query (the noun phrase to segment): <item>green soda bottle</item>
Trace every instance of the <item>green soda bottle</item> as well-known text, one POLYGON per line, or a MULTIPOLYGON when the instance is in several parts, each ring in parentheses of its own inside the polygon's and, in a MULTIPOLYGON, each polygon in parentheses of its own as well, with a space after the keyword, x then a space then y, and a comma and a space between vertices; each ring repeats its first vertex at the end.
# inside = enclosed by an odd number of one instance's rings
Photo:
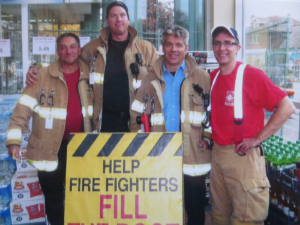
POLYGON ((300 161, 300 152, 294 152, 292 155, 292 162, 294 163, 298 163, 296 162, 300 161))

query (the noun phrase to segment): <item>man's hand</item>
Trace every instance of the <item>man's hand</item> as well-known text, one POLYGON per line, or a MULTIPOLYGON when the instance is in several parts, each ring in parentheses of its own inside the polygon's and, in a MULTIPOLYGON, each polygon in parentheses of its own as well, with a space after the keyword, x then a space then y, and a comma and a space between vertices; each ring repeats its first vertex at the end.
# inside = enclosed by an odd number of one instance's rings
POLYGON ((36 67, 32 66, 33 67, 30 67, 26 75, 26 80, 25 84, 28 86, 33 86, 37 83, 38 79, 37 77, 38 69, 36 67))
POLYGON ((240 152, 244 154, 247 154, 248 150, 259 145, 260 143, 258 139, 257 140, 257 136, 256 136, 252 138, 247 138, 243 139, 243 140, 237 147, 236 145, 235 152, 235 153, 240 152))
POLYGON ((240 152, 246 154, 249 149, 258 145, 269 137, 280 129, 288 119, 296 110, 295 106, 294 105, 290 99, 286 96, 275 106, 276 110, 275 111, 264 128, 261 129, 261 130, 255 137, 251 138, 246 138, 236 147, 235 152, 240 152))
POLYGON ((20 146, 16 145, 12 145, 8 147, 8 153, 12 158, 17 160, 20 161, 21 161, 20 156, 20 146))
POLYGON ((205 140, 201 139, 202 140, 198 141, 198 144, 197 142, 198 147, 203 148, 203 149, 208 150, 209 143, 205 140))

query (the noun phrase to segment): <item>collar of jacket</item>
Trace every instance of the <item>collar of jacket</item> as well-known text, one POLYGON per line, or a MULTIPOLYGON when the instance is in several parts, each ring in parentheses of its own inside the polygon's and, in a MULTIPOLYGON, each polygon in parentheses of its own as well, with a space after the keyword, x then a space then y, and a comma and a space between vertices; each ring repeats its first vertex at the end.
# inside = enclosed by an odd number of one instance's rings
MULTIPOLYGON (((155 61, 154 65, 154 69, 155 73, 160 80, 164 81, 163 78, 163 63, 165 62, 165 58, 164 55, 162 55, 155 61)), ((186 70, 184 71, 186 79, 190 74, 191 74, 193 69, 196 67, 197 67, 196 61, 191 57, 190 57, 187 53, 185 57, 186 63, 186 70)))
MULTIPOLYGON (((100 36, 103 41, 107 47, 108 44, 108 40, 110 32, 110 28, 108 27, 106 27, 101 30, 100 31, 100 36)), ((128 27, 128 31, 130 34, 130 41, 128 46, 133 45, 131 44, 135 44, 134 43, 137 38, 137 32, 135 28, 131 26, 128 27)))
MULTIPOLYGON (((63 77, 63 73, 62 72, 60 63, 59 60, 59 59, 54 62, 50 64, 49 68, 49 72, 51 76, 56 77, 63 77)), ((89 76, 89 67, 80 59, 78 59, 79 66, 80 72, 80 79, 87 78, 88 80, 89 76)))

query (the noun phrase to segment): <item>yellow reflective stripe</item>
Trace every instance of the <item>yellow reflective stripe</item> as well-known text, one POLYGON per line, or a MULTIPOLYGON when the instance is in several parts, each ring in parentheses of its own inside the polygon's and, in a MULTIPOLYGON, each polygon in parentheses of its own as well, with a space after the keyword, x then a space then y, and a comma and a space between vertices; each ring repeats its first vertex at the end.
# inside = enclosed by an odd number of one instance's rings
POLYGON ((34 112, 39 113, 40 107, 41 106, 38 106, 34 108, 34 112))
POLYGON ((66 109, 60 108, 52 108, 52 109, 44 107, 38 106, 39 107, 35 107, 34 111, 38 114, 39 114, 40 117, 45 118, 51 115, 53 118, 58 119, 66 119, 66 115, 67 115, 66 109))
POLYGON ((104 78, 104 74, 100 73, 96 73, 95 71, 94 76, 95 83, 102 84, 103 84, 104 78))
POLYGON ((38 161, 32 160, 27 158, 27 161, 31 164, 37 169, 41 171, 53 171, 57 168, 58 164, 58 161, 46 161, 48 160, 38 161))
POLYGON ((86 112, 85 108, 83 106, 82 108, 82 113, 83 117, 85 117, 87 113, 86 112))
POLYGON ((139 113, 143 113, 144 109, 144 103, 139 102, 138 100, 134 100, 133 104, 132 102, 131 110, 135 111, 139 113))
POLYGON ((182 111, 181 114, 181 123, 184 123, 186 118, 184 111, 182 111))
POLYGON ((205 112, 201 112, 189 111, 188 114, 184 111, 182 111, 181 114, 181 121, 182 123, 186 122, 194 124, 198 124, 199 125, 204 121, 206 113, 205 112))
POLYGON ((33 109, 38 103, 36 99, 31 97, 31 96, 24 94, 23 93, 18 101, 18 103, 19 103, 28 107, 32 110, 33 110, 33 109))
POLYGON ((187 164, 183 164, 183 172, 185 175, 196 176, 204 175, 205 174, 211 170, 211 164, 209 163, 207 164, 201 164, 193 165, 187 164))
POLYGON ((87 109, 84 107, 82 107, 82 113, 83 117, 88 116, 86 115, 91 116, 92 116, 93 112, 93 106, 88 106, 87 109))
POLYGON ((7 132, 7 140, 11 140, 13 139, 17 140, 22 141, 22 129, 9 129, 7 132))
POLYGON ((152 127, 154 125, 164 125, 164 117, 162 113, 155 113, 151 115, 151 123, 152 127))
POLYGON ((192 111, 194 112, 190 112, 190 119, 191 123, 195 124, 199 124, 199 126, 204 119, 206 114, 203 112, 204 113, 200 112, 198 112, 192 111))
POLYGON ((133 85, 134 89, 138 89, 141 85, 141 80, 139 80, 133 79, 133 85))
POLYGON ((212 133, 211 127, 207 128, 204 128, 204 131, 202 132, 211 133, 212 133))
POLYGON ((47 63, 41 63, 42 68, 47 67, 50 65, 47 63))
POLYGON ((93 115, 93 107, 94 106, 90 105, 88 107, 88 115, 91 116, 93 115))

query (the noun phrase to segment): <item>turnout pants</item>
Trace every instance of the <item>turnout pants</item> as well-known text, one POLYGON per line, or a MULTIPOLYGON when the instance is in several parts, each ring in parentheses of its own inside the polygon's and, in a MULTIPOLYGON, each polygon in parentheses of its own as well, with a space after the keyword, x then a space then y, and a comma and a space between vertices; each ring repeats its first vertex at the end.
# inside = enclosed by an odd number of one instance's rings
POLYGON ((212 153, 212 168, 210 176, 210 187, 211 193, 210 202, 212 205, 212 225, 231 225, 248 224, 246 225, 262 224, 266 218, 268 213, 269 199, 269 189, 270 185, 266 176, 265 165, 265 158, 261 154, 260 150, 258 147, 250 149, 245 156, 239 156, 235 151, 235 146, 233 145, 221 146, 214 142, 212 153))
POLYGON ((56 170, 50 172, 44 171, 38 171, 38 176, 41 188, 45 197, 45 209, 47 216, 47 218, 51 225, 64 225, 64 190, 66 171, 66 165, 67 141, 63 141, 59 150, 58 155, 58 166, 56 170))

